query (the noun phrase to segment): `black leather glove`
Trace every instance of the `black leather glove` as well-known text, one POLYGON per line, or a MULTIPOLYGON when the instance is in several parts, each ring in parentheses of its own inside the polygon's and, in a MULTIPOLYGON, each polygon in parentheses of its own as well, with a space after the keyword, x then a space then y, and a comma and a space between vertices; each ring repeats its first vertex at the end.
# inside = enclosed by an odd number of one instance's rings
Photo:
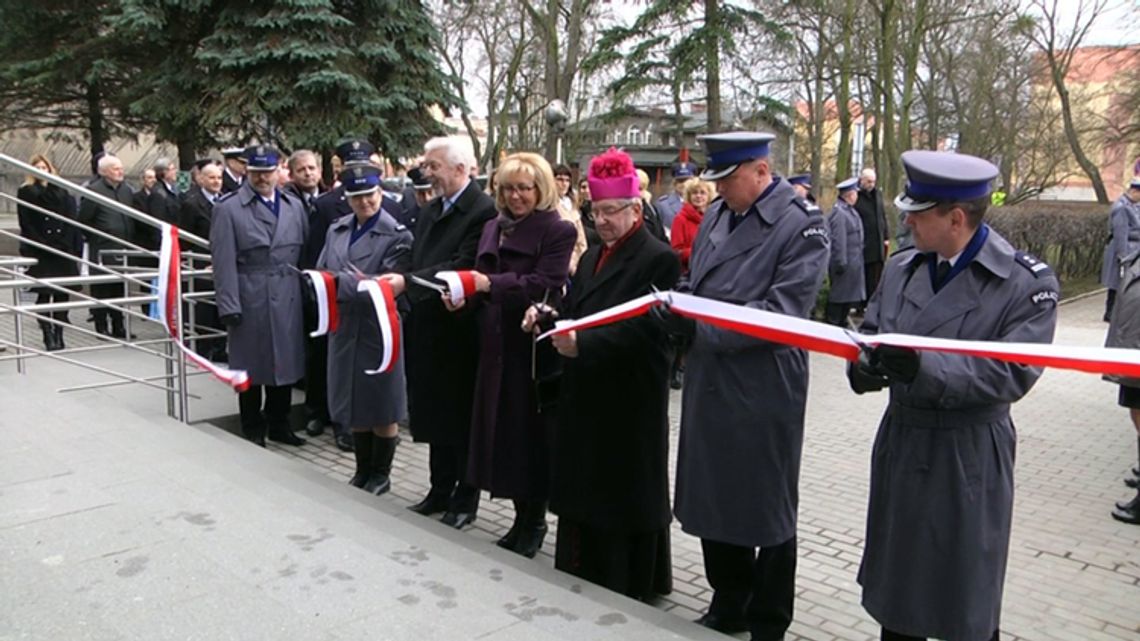
POLYGON ((696 333, 696 321, 692 319, 673 313, 667 304, 650 307, 649 314, 663 329, 670 337, 684 341, 691 341, 696 333))
POLYGON ((871 350, 871 363, 889 379, 908 384, 915 380, 920 366, 920 353, 910 348, 888 345, 879 345, 871 350))
POLYGON ((223 315, 219 317, 220 322, 227 328, 240 326, 242 319, 242 315, 240 314, 231 314, 223 315))
POLYGON ((847 375, 850 387, 855 393, 860 395, 869 392, 878 392, 888 385, 889 381, 879 369, 871 365, 871 356, 869 350, 861 350, 858 359, 854 362, 849 362, 847 368, 847 375))

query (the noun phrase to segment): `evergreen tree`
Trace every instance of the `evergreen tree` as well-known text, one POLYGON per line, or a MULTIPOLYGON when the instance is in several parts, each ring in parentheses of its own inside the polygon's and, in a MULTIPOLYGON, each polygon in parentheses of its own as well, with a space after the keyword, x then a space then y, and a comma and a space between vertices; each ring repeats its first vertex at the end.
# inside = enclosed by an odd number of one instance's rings
POLYGON ((234 0, 220 10, 215 31, 203 40, 196 57, 210 69, 211 87, 205 91, 207 121, 239 137, 275 143, 286 149, 304 147, 327 150, 348 132, 368 135, 390 156, 415 150, 429 134, 440 130, 429 112, 430 105, 454 102, 444 91, 443 79, 428 49, 434 32, 420 3, 402 0, 367 0, 335 2, 331 0, 234 0))
POLYGON ((24 128, 47 129, 57 137, 71 139, 77 130, 89 143, 93 157, 103 150, 105 142, 115 136, 134 136, 140 124, 121 109, 116 100, 128 77, 122 70, 125 50, 104 25, 103 17, 116 6, 117 2, 65 0, 45 0, 34 2, 0 2, 0 103, 0 129, 24 128))

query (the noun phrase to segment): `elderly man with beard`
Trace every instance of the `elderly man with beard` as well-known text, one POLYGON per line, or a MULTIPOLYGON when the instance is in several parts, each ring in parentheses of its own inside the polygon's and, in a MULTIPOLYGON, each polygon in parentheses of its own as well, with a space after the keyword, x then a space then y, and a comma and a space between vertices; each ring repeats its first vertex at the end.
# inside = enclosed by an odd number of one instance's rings
MULTIPOLYGON (((556 336, 552 341, 563 359, 553 459, 551 510, 559 516, 555 567, 644 602, 671 591, 669 524, 671 520, 668 490, 668 384, 671 356, 666 334, 652 318, 642 317, 556 336)), ((568 296, 562 303, 561 317, 581 318, 657 289, 670 290, 680 275, 680 263, 670 247, 653 237, 643 225, 642 204, 632 160, 623 152, 612 149, 592 160, 588 176, 597 232, 602 242, 585 253, 568 296)), ((524 331, 536 329, 541 309, 533 306, 524 319, 524 331)))

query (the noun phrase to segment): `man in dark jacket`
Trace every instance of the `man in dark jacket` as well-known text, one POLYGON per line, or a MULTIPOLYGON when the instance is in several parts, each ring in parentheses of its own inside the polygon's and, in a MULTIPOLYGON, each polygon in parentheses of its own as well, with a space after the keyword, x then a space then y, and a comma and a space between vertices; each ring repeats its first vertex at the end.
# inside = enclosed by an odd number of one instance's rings
MULTIPOLYGON (((205 239, 209 239, 213 208, 222 196, 222 168, 216 162, 200 167, 198 173, 198 189, 188 191, 183 199, 179 214, 178 225, 184 230, 205 239)), ((198 302, 195 308, 195 323, 204 329, 221 332, 223 328, 218 319, 216 304, 210 302, 198 302)), ((211 360, 224 362, 229 358, 225 351, 225 338, 199 339, 195 344, 195 351, 211 360)), ((215 285, 212 278, 195 278, 193 282, 195 291, 212 291, 215 285)), ((195 245, 183 245, 184 250, 200 253, 206 250, 195 245)), ((194 260, 195 266, 203 265, 204 261, 194 260)))
POLYGON ((868 168, 861 172, 859 180, 859 190, 855 206, 862 222, 864 234, 864 272, 865 296, 870 297, 877 288, 886 257, 889 253, 889 231, 885 216, 881 194, 876 187, 877 177, 874 169, 868 168))
MULTIPOLYGON (((641 601, 648 601, 671 590, 671 560, 668 528, 671 520, 668 489, 668 381, 672 356, 664 330, 648 316, 556 336, 553 344, 563 358, 552 462, 551 510, 559 516, 555 567, 641 601)), ((571 290, 559 315, 563 318, 580 318, 643 295, 652 289, 671 290, 680 274, 680 263, 670 247, 652 237, 643 224, 640 195, 633 182, 620 176, 598 175, 613 155, 626 154, 611 150, 593 160, 589 178, 597 230, 603 244, 584 253, 571 290)), ((532 306, 525 322, 534 327, 539 310, 532 306)))
MULTIPOLYGON (((134 236, 135 222, 128 214, 86 198, 80 205, 78 221, 118 239, 130 241, 134 236)), ((91 183, 88 188, 95 192, 118 202, 127 207, 131 207, 133 194, 124 181, 124 171, 122 163, 117 157, 106 154, 98 162, 99 179, 91 183)), ((93 310, 96 332, 122 339, 127 337, 121 311, 108 308, 98 307, 93 310)), ((103 236, 88 234, 87 240, 90 250, 90 260, 102 264, 101 250, 121 249, 120 243, 103 236)), ((100 299, 115 298, 123 293, 122 285, 115 283, 91 284, 91 295, 100 299)), ((114 264, 114 260, 108 259, 108 264, 114 264)))
POLYGON ((485 223, 496 215, 494 202, 469 175, 476 162, 468 140, 460 136, 429 139, 422 168, 439 195, 420 210, 414 234, 411 272, 392 276, 395 292, 405 292, 412 307, 405 321, 406 372, 409 389, 410 428, 415 441, 430 443, 430 492, 410 509, 426 516, 444 511, 443 522, 459 529, 475 520, 479 499, 478 489, 467 483, 468 446, 478 358, 478 338, 474 315, 469 309, 451 313, 445 309, 438 291, 415 284, 411 277, 433 280, 437 271, 469 270, 474 266, 477 247, 485 223))
POLYGON ((222 193, 227 194, 238 190, 246 180, 246 163, 243 155, 244 149, 240 147, 226 148, 222 152, 224 161, 222 193))

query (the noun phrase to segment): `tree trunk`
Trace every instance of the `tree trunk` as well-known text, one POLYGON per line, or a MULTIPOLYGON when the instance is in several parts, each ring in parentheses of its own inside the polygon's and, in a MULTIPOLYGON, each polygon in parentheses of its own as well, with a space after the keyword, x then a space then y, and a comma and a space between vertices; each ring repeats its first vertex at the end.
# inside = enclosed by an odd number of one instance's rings
POLYGON ((852 175, 851 159, 853 146, 851 137, 852 119, 850 108, 850 91, 852 58, 851 43, 853 34, 855 11, 855 0, 846 0, 841 26, 841 42, 840 51, 836 52, 840 57, 838 61, 839 71, 837 83, 834 90, 839 126, 839 139, 837 148, 836 171, 835 179, 838 183, 852 175))
POLYGON ((1099 203, 1105 204, 1110 203, 1102 177, 1096 164, 1090 160, 1083 148, 1074 122, 1070 95, 1063 74, 1056 63, 1056 59, 1053 51, 1048 54, 1054 84, 1060 99, 1065 137, 1072 152, 1079 165, 1089 178, 1099 203))
POLYGON ((720 31, 720 23, 719 0, 705 0, 705 25, 712 37, 705 43, 707 75, 706 83, 707 89, 707 114, 708 132, 713 133, 722 131, 719 54, 720 49, 717 35, 720 31))
POLYGON ((899 8, 895 0, 884 0, 882 10, 879 16, 880 36, 876 41, 879 49, 878 61, 879 75, 871 82, 879 82, 882 100, 881 120, 882 132, 882 153, 886 156, 884 166, 879 167, 881 189, 887 193, 897 192, 901 186, 901 164, 896 133, 896 106, 894 92, 894 77, 895 73, 894 60, 897 41, 897 28, 899 20, 899 8))
POLYGON ((90 139, 91 153, 91 165, 92 175, 97 174, 97 159, 105 150, 104 144, 107 140, 101 102, 101 92, 97 81, 93 81, 86 86, 86 105, 88 125, 88 134, 90 139))

